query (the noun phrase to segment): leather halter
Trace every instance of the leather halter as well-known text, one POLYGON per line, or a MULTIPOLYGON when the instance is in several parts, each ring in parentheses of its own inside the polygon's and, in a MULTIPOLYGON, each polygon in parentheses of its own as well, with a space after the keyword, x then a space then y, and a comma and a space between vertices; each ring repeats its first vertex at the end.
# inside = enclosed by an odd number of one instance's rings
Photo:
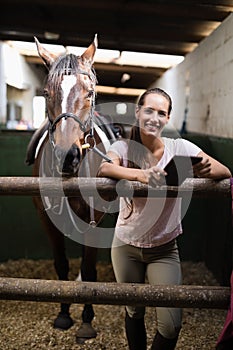
POLYGON ((90 114, 91 118, 88 118, 85 124, 80 120, 78 116, 72 113, 66 112, 68 113, 63 113, 57 116, 53 122, 48 116, 49 122, 50 120, 49 133, 49 138, 50 142, 54 149, 55 145, 54 136, 54 132, 59 121, 64 118, 64 119, 71 118, 73 119, 79 124, 81 131, 85 132, 87 130, 87 126, 90 122, 91 119, 92 121, 92 110, 90 114))
MULTIPOLYGON (((90 125, 90 129, 88 134, 86 135, 85 140, 92 140, 92 141, 88 147, 88 148, 92 150, 108 162, 112 162, 113 161, 96 147, 96 143, 94 137, 94 125, 93 118, 94 120, 95 100, 95 93, 94 89, 91 91, 92 95, 92 101, 89 116, 85 123, 84 123, 80 120, 78 116, 73 113, 68 112, 58 115, 53 121, 49 116, 47 111, 47 113, 50 124, 49 129, 49 139, 51 144, 53 148, 55 147, 54 136, 54 132, 59 121, 64 118, 67 119, 67 118, 71 118, 73 119, 79 124, 81 131, 85 132, 87 129, 88 124, 90 125)), ((89 80, 93 80, 92 76, 87 72, 79 69, 78 74, 82 74, 86 75, 91 79, 89 80)))
POLYGON ((85 136, 85 142, 89 144, 88 148, 92 150, 108 162, 112 163, 112 160, 107 155, 102 152, 96 147, 96 143, 94 137, 94 124, 93 120, 95 104, 94 103, 94 99, 93 97, 92 104, 89 118, 88 118, 84 124, 75 114, 71 113, 63 113, 57 116, 53 122, 49 117, 50 124, 49 129, 49 139, 52 146, 55 147, 54 137, 53 134, 56 128, 57 123, 62 119, 65 118, 65 119, 70 118, 74 119, 75 121, 79 123, 80 127, 80 128, 83 132, 87 131, 87 127, 89 123, 90 125, 90 129, 89 133, 85 136), (92 142, 87 142, 90 141, 92 142))
MULTIPOLYGON (((49 132, 49 138, 50 142, 53 147, 55 146, 54 138, 53 134, 59 121, 64 118, 64 119, 71 118, 75 120, 79 125, 82 132, 83 132, 87 131, 87 127, 89 123, 91 128, 90 132, 90 136, 94 137, 93 136, 93 117, 95 106, 95 93, 93 89, 92 94, 92 102, 91 107, 90 114, 88 118, 84 124, 77 115, 73 113, 69 112, 62 113, 59 115, 53 120, 48 115, 49 123, 50 121, 49 132)), ((89 74, 85 72, 82 71, 78 73, 81 74, 85 74, 89 76, 89 74)))
MULTIPOLYGON (((87 128, 88 123, 92 122, 95 105, 95 93, 94 89, 90 91, 92 94, 92 102, 90 116, 92 118, 88 118, 85 124, 80 120, 78 116, 73 113, 68 112, 59 114, 53 121, 50 117, 48 113, 48 109, 46 108, 49 121, 50 121, 49 134, 50 141, 54 147, 54 139, 53 134, 56 128, 57 123, 62 119, 72 118, 77 122, 79 123, 81 131, 85 132, 87 128)), ((78 69, 77 73, 80 74, 88 76, 91 81, 95 80, 94 79, 94 74, 89 73, 84 70, 78 69)), ((65 70, 65 75, 69 75, 72 73, 71 69, 67 68, 65 70)), ((80 58, 79 55, 78 58, 80 58)))
POLYGON ((59 115, 54 119, 56 120, 49 122, 51 123, 50 128, 50 132, 54 132, 56 127, 56 124, 63 118, 67 119, 68 117, 72 118, 77 122, 79 123, 80 127, 80 129, 84 132, 86 131, 86 127, 87 123, 84 124, 75 114, 71 113, 63 113, 59 115))

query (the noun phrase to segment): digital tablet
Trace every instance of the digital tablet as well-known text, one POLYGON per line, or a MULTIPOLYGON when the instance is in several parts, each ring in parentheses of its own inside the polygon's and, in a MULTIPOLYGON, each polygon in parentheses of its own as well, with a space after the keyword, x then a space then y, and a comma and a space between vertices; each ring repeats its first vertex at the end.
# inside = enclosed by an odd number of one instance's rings
POLYGON ((198 163, 204 158, 200 157, 197 157, 181 156, 175 155, 166 166, 164 169, 166 171, 167 175, 165 176, 166 184, 166 185, 171 186, 177 186, 181 185, 186 178, 191 177, 192 177, 192 166, 198 163))

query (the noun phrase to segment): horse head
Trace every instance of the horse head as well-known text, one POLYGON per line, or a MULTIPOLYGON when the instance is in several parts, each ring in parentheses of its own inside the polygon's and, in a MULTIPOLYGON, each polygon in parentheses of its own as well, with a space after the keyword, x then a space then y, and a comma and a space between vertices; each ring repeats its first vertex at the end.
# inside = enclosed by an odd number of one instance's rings
POLYGON ((91 117, 94 111, 96 77, 92 65, 93 65, 94 57, 97 47, 97 35, 94 40, 81 56, 66 53, 58 55, 48 51, 35 37, 35 40, 39 56, 42 58, 48 70, 48 75, 44 90, 44 94, 46 101, 48 119, 50 124, 49 129, 49 138, 53 153, 53 162, 57 172, 65 176, 72 176, 77 174, 82 157, 82 149, 85 142, 85 136, 90 128, 91 117))

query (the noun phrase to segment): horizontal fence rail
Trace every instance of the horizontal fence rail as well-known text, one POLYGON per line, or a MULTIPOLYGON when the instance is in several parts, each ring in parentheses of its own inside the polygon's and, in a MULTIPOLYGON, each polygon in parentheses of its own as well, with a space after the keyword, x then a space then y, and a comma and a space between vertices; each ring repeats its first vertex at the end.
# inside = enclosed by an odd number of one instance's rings
POLYGON ((142 305, 156 307, 206 308, 219 309, 227 309, 230 301, 230 287, 206 286, 184 285, 179 286, 139 284, 123 283, 82 282, 72 281, 60 281, 35 279, 11 278, 0 278, 0 299, 5 300, 17 300, 43 302, 75 303, 88 304, 131 305, 142 305))
POLYGON ((217 181, 209 179, 196 179, 189 178, 180 186, 164 186, 152 187, 136 181, 131 181, 123 180, 117 181, 106 178, 74 178, 64 179, 60 178, 16 177, 0 177, 0 196, 6 196, 10 195, 19 196, 62 196, 77 197, 81 195, 84 196, 95 196, 97 193, 104 196, 108 196, 109 199, 117 197, 115 196, 133 197, 183 197, 192 195, 192 197, 208 198, 213 197, 231 197, 231 191, 230 180, 228 179, 217 181))

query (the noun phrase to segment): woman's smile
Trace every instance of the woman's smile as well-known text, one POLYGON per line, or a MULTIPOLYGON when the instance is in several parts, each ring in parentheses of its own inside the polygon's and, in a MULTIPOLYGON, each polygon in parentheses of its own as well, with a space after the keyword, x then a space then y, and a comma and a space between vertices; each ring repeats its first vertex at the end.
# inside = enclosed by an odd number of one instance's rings
POLYGON ((149 131, 154 132, 156 132, 158 130, 159 132, 160 128, 160 124, 151 122, 149 121, 150 122, 145 122, 144 124, 144 128, 149 131))

